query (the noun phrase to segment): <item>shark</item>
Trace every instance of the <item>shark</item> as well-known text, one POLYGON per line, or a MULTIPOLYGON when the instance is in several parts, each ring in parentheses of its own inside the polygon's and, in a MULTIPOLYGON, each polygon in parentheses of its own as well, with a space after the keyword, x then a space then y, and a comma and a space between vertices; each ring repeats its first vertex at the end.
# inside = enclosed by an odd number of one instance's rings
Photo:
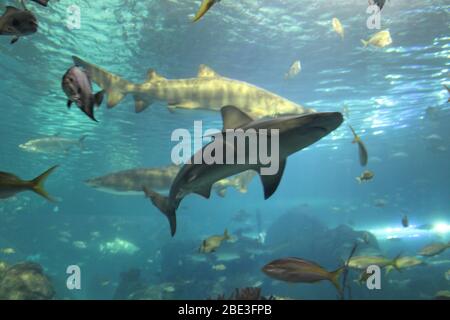
MULTIPOLYGON (((176 232, 176 211, 183 199, 190 194, 198 194, 208 199, 211 193, 212 185, 220 180, 247 170, 257 171, 260 175, 264 190, 264 196, 266 200, 275 193, 282 178, 288 157, 318 141, 339 127, 343 121, 343 115, 338 112, 319 112, 301 115, 287 115, 274 118, 253 119, 247 114, 235 106, 226 106, 221 109, 223 124, 223 131, 214 136, 214 140, 201 149, 180 169, 171 186, 169 196, 162 195, 151 189, 144 187, 145 194, 151 201, 169 220, 171 235, 174 236, 176 232), (236 161, 232 164, 207 163, 204 159, 200 162, 195 160, 200 158, 197 153, 204 154, 205 150, 211 149, 211 144, 221 145, 224 157, 228 157, 228 153, 236 159, 239 151, 242 147, 238 142, 230 143, 229 139, 223 139, 224 132, 238 129, 246 133, 250 130, 260 133, 272 132, 273 129, 277 130, 278 146, 278 169, 276 174, 263 174, 261 168, 265 165, 260 161, 252 162, 247 160, 240 163, 236 161)), ((245 151, 250 148, 251 139, 244 139, 245 151)), ((266 136, 266 142, 273 143, 272 135, 266 136)), ((256 143, 260 145, 263 135, 257 135, 258 139, 256 143)))
MULTIPOLYGON (((150 168, 136 168, 115 172, 102 176, 89 179, 85 181, 87 185, 99 191, 114 194, 127 196, 138 195, 142 195, 144 186, 150 189, 163 193, 167 193, 181 166, 173 165, 150 168)), ((229 187, 235 188, 238 192, 247 193, 248 186, 256 174, 254 171, 247 171, 233 177, 227 178, 216 182, 213 187, 218 196, 224 197, 229 187)))
POLYGON ((185 79, 166 79, 151 68, 147 73, 146 82, 139 84, 132 83, 95 65, 83 60, 73 55, 73 60, 76 66, 82 67, 87 73, 92 81, 104 90, 107 95, 107 108, 113 108, 124 99, 128 93, 134 97, 136 113, 142 112, 152 104, 159 101, 166 102, 171 112, 177 108, 193 110, 197 109, 210 110, 218 112, 223 106, 232 105, 239 107, 242 111, 255 118, 269 116, 273 117, 284 114, 302 114, 314 112, 315 110, 304 107, 266 90, 245 82, 224 77, 220 75, 211 68, 205 65, 200 65, 197 77, 185 79))

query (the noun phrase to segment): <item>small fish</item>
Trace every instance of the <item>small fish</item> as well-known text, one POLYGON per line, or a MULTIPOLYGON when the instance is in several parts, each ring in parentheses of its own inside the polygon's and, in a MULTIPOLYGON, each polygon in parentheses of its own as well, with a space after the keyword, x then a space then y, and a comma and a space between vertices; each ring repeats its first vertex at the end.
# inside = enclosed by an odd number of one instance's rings
POLYGON ((2 248, 1 250, 0 248, 0 253, 7 255, 15 254, 17 252, 12 248, 2 248))
POLYGON ((324 280, 328 280, 335 286, 339 293, 343 292, 339 283, 340 276, 344 269, 345 268, 340 268, 333 272, 329 272, 319 265, 313 262, 298 258, 287 258, 275 260, 264 266, 262 270, 269 277, 286 282, 297 283, 315 283, 324 280))
POLYGON ((225 230, 223 235, 219 236, 219 235, 212 236, 204 240, 199 250, 199 252, 204 253, 210 253, 216 251, 216 249, 220 247, 223 241, 232 239, 229 235, 227 230, 225 230))
POLYGON ((374 178, 374 173, 372 171, 366 170, 360 175, 362 176, 356 177, 356 180, 360 183, 365 182, 363 181, 368 181, 374 178))
POLYGON ((446 244, 444 243, 433 243, 424 247, 419 251, 419 255, 427 257, 431 257, 440 254, 450 247, 450 242, 446 244))
POLYGON ((100 91, 94 95, 92 91, 92 84, 86 72, 79 67, 73 65, 64 75, 62 81, 62 88, 68 98, 67 105, 69 109, 74 101, 78 106, 88 117, 97 122, 94 116, 94 106, 100 106, 103 100, 104 95, 104 91, 100 91))
POLYGON ((0 18, 0 35, 14 36, 13 37, 10 43, 13 44, 19 40, 19 37, 29 35, 37 32, 38 28, 38 24, 36 16, 32 12, 25 9, 23 10, 11 6, 7 6, 4 14, 0 18))
POLYGON ((339 19, 337 18, 333 18, 332 21, 332 26, 334 30, 337 34, 341 36, 342 39, 344 39, 344 29, 339 19))
MULTIPOLYGON (((422 260, 415 257, 407 256, 403 256, 405 257, 399 257, 396 262, 396 269, 400 271, 404 269, 405 269, 421 265, 425 264, 422 260)), ((393 265, 389 265, 387 266, 386 267, 386 275, 395 268, 393 265)))
POLYGON ((197 22, 199 20, 210 10, 213 5, 220 2, 222 0, 203 0, 203 1, 200 7, 193 20, 193 22, 197 22))
POLYGON ((300 73, 301 69, 301 64, 300 60, 296 60, 291 66, 288 72, 284 75, 285 80, 293 79, 295 77, 300 73))
POLYGON ((222 271, 226 270, 226 266, 223 264, 217 264, 219 265, 215 265, 211 268, 214 270, 217 271, 222 271))
POLYGON ((391 32, 387 29, 379 32, 374 35, 368 40, 361 40, 362 44, 363 42, 364 47, 367 47, 369 44, 375 47, 383 48, 391 44, 392 44, 392 39, 390 33, 391 32))
POLYGON ((19 145, 19 148, 23 150, 28 152, 39 153, 46 153, 44 154, 57 153, 67 152, 73 147, 77 147, 82 150, 84 147, 84 141, 87 136, 83 136, 78 139, 71 139, 65 138, 55 135, 55 136, 33 139, 19 145))
POLYGON ((372 275, 372 273, 368 273, 367 270, 362 270, 362 271, 359 276, 358 279, 356 279, 353 281, 359 285, 362 285, 366 283, 367 283, 368 278, 372 275))
POLYGON ((404 215, 402 218, 401 223, 402 221, 402 226, 405 228, 409 227, 409 220, 407 215, 404 215))
POLYGON ((398 270, 399 269, 398 264, 399 256, 394 259, 389 259, 385 257, 381 256, 353 256, 349 261, 348 266, 351 268, 361 270, 366 270, 368 266, 372 265, 376 265, 380 267, 381 268, 388 266, 392 266, 396 269, 398 270))
POLYGON ((378 6, 380 10, 382 10, 386 2, 386 0, 369 0, 369 4, 372 5, 376 5, 378 6))
POLYGON ((55 201, 45 190, 43 185, 45 181, 49 176, 58 166, 54 166, 39 176, 34 179, 29 181, 23 180, 13 174, 5 172, 0 172, 0 199, 4 199, 9 198, 13 196, 18 193, 26 191, 32 191, 40 195, 53 203, 55 201))
POLYGON ((352 142, 352 143, 356 143, 358 144, 359 154, 359 158, 361 166, 366 166, 368 162, 368 154, 367 149, 361 139, 356 133, 352 126, 349 125, 349 127, 353 133, 354 139, 352 142))

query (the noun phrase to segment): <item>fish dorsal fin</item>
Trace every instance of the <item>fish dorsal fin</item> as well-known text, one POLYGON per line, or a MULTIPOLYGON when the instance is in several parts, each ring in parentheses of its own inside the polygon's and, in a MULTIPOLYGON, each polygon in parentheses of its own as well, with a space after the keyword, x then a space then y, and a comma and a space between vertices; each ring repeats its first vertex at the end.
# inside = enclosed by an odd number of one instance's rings
POLYGON ((203 187, 200 189, 195 191, 194 193, 198 194, 206 198, 207 199, 209 199, 211 194, 212 185, 210 186, 203 187))
POLYGON ((253 121, 253 119, 245 113, 236 107, 232 106, 226 106, 221 109, 221 111, 223 122, 223 128, 224 130, 229 129, 234 129, 242 127, 247 124, 253 121))
POLYGON ((280 160, 278 173, 274 175, 260 175, 264 190, 265 199, 269 198, 274 194, 278 187, 282 178, 283 174, 286 164, 286 159, 282 159, 284 160, 280 160))
POLYGON ((160 75, 153 69, 149 69, 147 73, 147 81, 151 82, 156 81, 163 81, 167 80, 167 79, 160 75))
POLYGON ((220 75, 216 73, 213 69, 207 66, 202 64, 203 65, 200 65, 198 73, 198 78, 205 78, 220 77, 220 75))

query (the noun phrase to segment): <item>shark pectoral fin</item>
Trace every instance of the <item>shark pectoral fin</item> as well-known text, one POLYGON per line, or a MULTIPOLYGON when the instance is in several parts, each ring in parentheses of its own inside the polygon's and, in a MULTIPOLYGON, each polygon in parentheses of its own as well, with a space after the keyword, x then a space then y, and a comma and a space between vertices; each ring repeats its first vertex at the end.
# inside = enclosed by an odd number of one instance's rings
POLYGON ((206 78, 219 77, 221 76, 217 73, 211 68, 203 64, 199 66, 198 77, 199 78, 206 78))
POLYGON ((151 190, 146 187, 142 187, 145 194, 152 202, 167 218, 169 222, 171 231, 171 235, 174 236, 176 232, 176 210, 170 203, 168 198, 161 195, 151 190))
POLYGON ((253 119, 245 113, 236 107, 232 106, 226 106, 221 109, 221 113, 223 121, 223 128, 224 130, 229 129, 234 129, 239 128, 253 121, 253 119))
POLYGON ((281 179, 283 175, 286 164, 286 159, 282 160, 280 160, 278 173, 274 175, 260 175, 261 180, 264 188, 264 192, 265 198, 266 199, 270 198, 277 189, 280 183, 281 179))
POLYGON ((145 99, 138 95, 134 95, 135 105, 135 112, 138 113, 142 112, 143 111, 149 107, 154 101, 151 99, 145 99))
POLYGON ((211 186, 207 186, 202 188, 202 189, 197 190, 193 193, 195 193, 204 197, 207 199, 209 199, 211 194, 212 184, 211 186))

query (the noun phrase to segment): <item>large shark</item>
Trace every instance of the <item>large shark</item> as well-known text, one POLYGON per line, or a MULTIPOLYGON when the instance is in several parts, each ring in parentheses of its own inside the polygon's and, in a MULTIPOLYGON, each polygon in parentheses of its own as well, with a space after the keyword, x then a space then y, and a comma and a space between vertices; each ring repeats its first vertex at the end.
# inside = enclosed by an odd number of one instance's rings
MULTIPOLYGON (((143 187, 163 193, 167 193, 170 189, 172 183, 180 170, 181 166, 169 165, 169 166, 154 168, 136 168, 112 173, 87 180, 86 184, 91 187, 103 192, 121 195, 142 195, 143 191, 143 187)), ((252 171, 248 171, 232 177, 220 180, 215 183, 213 188, 219 196, 224 197, 228 187, 233 187, 239 192, 243 193, 247 192, 248 185, 256 174, 252 171)))
MULTIPOLYGON (((245 132, 252 130, 258 133, 257 145, 260 145, 262 138, 259 134, 265 131, 278 130, 279 148, 278 156, 279 162, 279 171, 274 175, 261 175, 261 179, 264 189, 265 199, 269 198, 276 190, 282 177, 288 156, 316 142, 340 126, 343 121, 343 115, 337 112, 319 113, 314 113, 303 115, 287 115, 276 118, 253 120, 250 116, 233 106, 225 106, 221 110, 225 130, 241 129, 245 132)), ((195 160, 204 158, 195 154, 190 161, 182 167, 172 184, 168 197, 163 196, 145 187, 144 192, 169 220, 172 237, 176 231, 176 211, 184 197, 194 192, 206 198, 210 197, 212 185, 216 182, 227 177, 249 170, 260 171, 264 166, 260 160, 254 164, 247 160, 242 164, 207 164, 204 159, 200 162, 195 160)), ((239 145, 235 141, 233 146, 227 138, 225 139, 219 135, 215 136, 215 140, 197 152, 204 156, 206 149, 211 149, 210 144, 220 142, 225 159, 230 154, 233 159, 237 159, 239 145)), ((250 150, 250 139, 244 139, 245 150, 250 150)), ((274 143, 272 135, 266 136, 268 143, 274 143)))
POLYGON ((135 84, 125 80, 95 65, 89 63, 77 57, 73 57, 74 63, 86 70, 90 78, 105 91, 108 97, 107 104, 109 108, 116 106, 128 93, 134 96, 136 112, 141 112, 156 101, 163 101, 167 103, 169 108, 200 109, 219 111, 223 106, 232 105, 238 106, 242 111, 255 118, 266 116, 276 116, 282 114, 303 114, 312 112, 313 110, 305 108, 280 96, 245 82, 222 77, 210 68, 204 65, 200 66, 197 78, 169 80, 159 75, 153 70, 148 70, 147 79, 143 84, 135 84))

